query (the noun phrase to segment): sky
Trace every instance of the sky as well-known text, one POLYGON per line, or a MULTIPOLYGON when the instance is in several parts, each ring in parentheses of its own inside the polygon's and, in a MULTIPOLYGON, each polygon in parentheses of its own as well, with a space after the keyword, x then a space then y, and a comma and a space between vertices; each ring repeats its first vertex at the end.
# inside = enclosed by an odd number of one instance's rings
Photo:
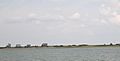
POLYGON ((0 46, 7 45, 5 44, 10 43, 14 45, 17 44, 23 44, 21 45, 29 44, 33 44, 39 45, 42 43, 47 43, 51 45, 58 44, 95 44, 114 43, 120 43, 120 0, 0 0, 0 46))

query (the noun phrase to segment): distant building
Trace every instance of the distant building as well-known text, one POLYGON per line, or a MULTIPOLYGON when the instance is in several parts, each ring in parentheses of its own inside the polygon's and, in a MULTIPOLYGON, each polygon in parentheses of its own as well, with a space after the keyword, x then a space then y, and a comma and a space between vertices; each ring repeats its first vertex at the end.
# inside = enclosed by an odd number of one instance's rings
POLYGON ((111 46, 114 44, 110 43, 110 47, 111 46))
POLYGON ((28 44, 24 47, 26 48, 30 48, 31 46, 31 44, 28 44))
POLYGON ((30 46, 33 47, 38 48, 40 46, 34 45, 36 46, 30 46))
POLYGON ((119 46, 120 46, 120 44, 115 44, 119 46))
POLYGON ((43 47, 48 47, 48 44, 46 43, 44 43, 40 46, 43 47))
POLYGON ((21 44, 16 44, 16 48, 21 48, 22 47, 21 44))
POLYGON ((11 48, 11 44, 9 42, 8 45, 6 45, 7 48, 11 48))

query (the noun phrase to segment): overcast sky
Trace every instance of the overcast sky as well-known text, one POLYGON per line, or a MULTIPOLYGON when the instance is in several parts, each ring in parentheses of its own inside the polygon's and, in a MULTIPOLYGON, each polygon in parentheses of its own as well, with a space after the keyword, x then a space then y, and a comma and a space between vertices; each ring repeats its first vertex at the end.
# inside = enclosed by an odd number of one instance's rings
POLYGON ((0 46, 2 45, 6 45, 7 43, 16 44, 20 43, 21 44, 40 44, 44 42, 46 42, 50 44, 80 44, 84 43, 91 44, 95 44, 114 43, 119 43, 120 41, 120 0, 0 0, 0 46))

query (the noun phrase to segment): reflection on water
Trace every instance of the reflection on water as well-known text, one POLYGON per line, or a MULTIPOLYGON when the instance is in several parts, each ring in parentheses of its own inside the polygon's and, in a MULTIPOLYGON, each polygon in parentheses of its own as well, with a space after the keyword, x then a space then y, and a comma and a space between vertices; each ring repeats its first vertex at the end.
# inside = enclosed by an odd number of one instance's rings
POLYGON ((0 61, 120 61, 120 50, 119 46, 118 48, 109 47, 109 48, 107 47, 105 48, 33 48, 21 49, 23 48, 19 49, 1 49, 0 52, 0 61))

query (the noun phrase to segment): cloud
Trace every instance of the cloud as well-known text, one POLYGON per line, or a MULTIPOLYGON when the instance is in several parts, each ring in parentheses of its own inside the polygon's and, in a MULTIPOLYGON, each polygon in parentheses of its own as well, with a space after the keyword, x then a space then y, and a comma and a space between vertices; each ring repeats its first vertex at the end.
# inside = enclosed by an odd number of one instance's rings
POLYGON ((107 23, 109 22, 103 19, 99 21, 101 21, 101 23, 105 24, 109 24, 107 23))
POLYGON ((38 15, 35 13, 31 13, 27 16, 30 17, 36 17, 38 15))
POLYGON ((119 15, 120 9, 119 10, 120 6, 120 1, 118 0, 110 0, 110 1, 103 4, 101 4, 100 11, 101 16, 103 20, 100 21, 103 23, 107 23, 105 24, 110 23, 117 25, 120 25, 120 13, 119 15), (109 21, 106 21, 107 20, 109 21))
POLYGON ((69 18, 74 19, 80 19, 80 15, 81 17, 80 13, 77 12, 75 13, 69 18))
POLYGON ((40 22, 60 22, 66 19, 65 18, 63 15, 53 14, 49 14, 49 13, 41 15, 37 13, 29 13, 28 15, 24 16, 15 16, 7 17, 3 19, 4 22, 10 24, 23 23, 31 23, 40 24, 40 22))
POLYGON ((114 15, 111 20, 111 22, 115 24, 120 25, 120 15, 114 15))

